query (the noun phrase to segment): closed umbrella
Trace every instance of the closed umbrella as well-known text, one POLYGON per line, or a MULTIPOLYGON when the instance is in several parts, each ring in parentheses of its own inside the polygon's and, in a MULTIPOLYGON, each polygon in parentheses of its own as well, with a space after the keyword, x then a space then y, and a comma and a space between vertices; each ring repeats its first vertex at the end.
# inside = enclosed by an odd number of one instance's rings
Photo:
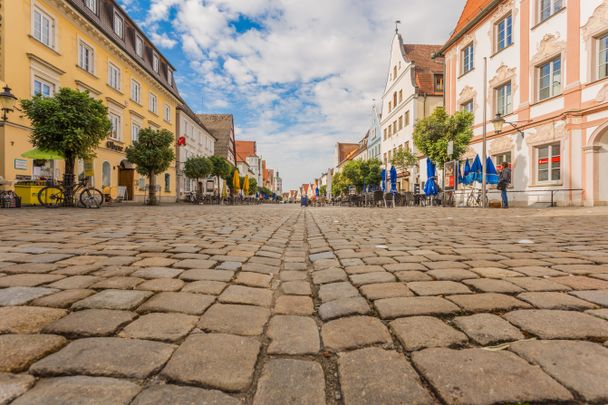
POLYGON ((425 184, 424 191, 427 196, 436 195, 439 193, 435 180, 436 174, 436 170, 435 166, 431 160, 427 158, 427 181, 425 184))
POLYGON ((320 188, 316 187, 315 192, 316 197, 319 197, 319 189, 320 188))
POLYGON ((469 182, 469 184, 474 182, 478 182, 481 183, 482 181, 483 174, 482 173, 483 169, 479 155, 476 155, 476 156, 470 169, 469 178, 468 176, 469 182))
POLYGON ((464 167, 463 176, 463 184, 467 185, 471 184, 470 178, 470 174, 471 170, 470 164, 468 159, 466 159, 464 167))
POLYGON ((249 182, 249 178, 247 175, 244 179, 243 186, 243 192, 245 196, 249 195, 249 186, 250 188, 249 182))
POLYGON ((233 191, 235 192, 239 191, 241 187, 240 183, 240 179, 238 169, 235 169, 234 173, 233 174, 233 191))
POLYGON ((381 174, 382 183, 381 184, 381 189, 384 193, 385 192, 386 186, 386 169, 382 169, 381 174))
POLYGON ((390 192, 392 193, 396 193, 397 191, 396 185, 397 181, 397 172, 395 167, 393 166, 392 165, 390 172, 390 179, 391 187, 390 192))
POLYGON ((489 184, 498 184, 499 180, 499 176, 496 169, 491 157, 488 156, 486 162, 486 182, 489 184))
POLYGON ((28 151, 21 154, 21 157, 38 160, 64 160, 63 155, 58 152, 54 151, 50 151, 44 150, 37 148, 28 151))

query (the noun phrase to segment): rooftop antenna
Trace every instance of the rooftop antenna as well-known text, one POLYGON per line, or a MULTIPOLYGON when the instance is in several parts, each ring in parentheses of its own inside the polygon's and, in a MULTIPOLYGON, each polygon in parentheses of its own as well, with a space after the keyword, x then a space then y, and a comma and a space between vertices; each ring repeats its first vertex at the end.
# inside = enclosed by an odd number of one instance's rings
POLYGON ((398 27, 401 23, 401 20, 396 20, 395 23, 395 33, 398 33, 398 27))

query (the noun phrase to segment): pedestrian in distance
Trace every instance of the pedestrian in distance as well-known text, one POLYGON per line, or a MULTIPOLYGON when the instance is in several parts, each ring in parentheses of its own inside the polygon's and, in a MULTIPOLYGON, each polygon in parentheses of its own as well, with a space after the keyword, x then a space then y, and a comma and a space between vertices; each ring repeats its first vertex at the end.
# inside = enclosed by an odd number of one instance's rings
POLYGON ((502 208, 508 208, 508 197, 507 190, 511 182, 511 170, 508 163, 504 161, 503 168, 500 173, 499 182, 497 187, 501 192, 502 204, 502 208))

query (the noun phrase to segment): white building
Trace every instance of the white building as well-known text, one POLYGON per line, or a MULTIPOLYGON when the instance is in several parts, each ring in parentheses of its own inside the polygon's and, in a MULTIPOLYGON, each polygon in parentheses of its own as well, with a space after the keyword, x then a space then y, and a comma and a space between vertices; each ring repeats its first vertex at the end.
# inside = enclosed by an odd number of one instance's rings
MULTIPOLYGON (((183 105, 177 108, 177 150, 176 154, 177 170, 177 199, 183 199, 186 193, 197 190, 196 180, 186 178, 183 172, 185 163, 188 158, 200 156, 209 157, 214 155, 215 139, 198 118, 190 109, 187 105, 183 105)), ((207 186, 207 179, 198 179, 199 185, 203 191, 212 191, 207 186)), ((209 178, 210 181, 215 179, 209 178)))
POLYGON ((550 200, 549 190, 578 190, 558 192, 555 197, 563 205, 589 205, 608 204, 608 0, 468 0, 452 36, 439 52, 446 57, 446 108, 449 114, 463 108, 474 112, 474 138, 466 157, 471 158, 482 152, 482 136, 484 128, 484 103, 487 111, 485 125, 488 138, 488 154, 499 168, 506 163, 512 166, 513 189, 524 192, 511 194, 516 203, 526 205, 550 200), (508 122, 501 133, 495 133, 491 120, 499 113, 508 122), (487 75, 484 80, 484 60, 487 60, 487 75), (522 135, 509 122, 520 128, 522 135), (484 81, 488 90, 484 95, 484 81))
MULTIPOLYGON (((433 45, 404 44, 401 35, 396 31, 392 42, 388 76, 384 92, 382 96, 382 109, 380 125, 382 133, 381 150, 381 158, 384 168, 388 171, 391 167, 391 161, 395 152, 399 149, 403 148, 415 151, 413 140, 414 124, 416 120, 430 115, 436 107, 443 106, 443 66, 440 61, 432 59, 433 53, 439 50, 441 46, 433 45)), ((413 185, 419 179, 411 178, 409 174, 398 172, 397 190, 413 191, 413 185)))

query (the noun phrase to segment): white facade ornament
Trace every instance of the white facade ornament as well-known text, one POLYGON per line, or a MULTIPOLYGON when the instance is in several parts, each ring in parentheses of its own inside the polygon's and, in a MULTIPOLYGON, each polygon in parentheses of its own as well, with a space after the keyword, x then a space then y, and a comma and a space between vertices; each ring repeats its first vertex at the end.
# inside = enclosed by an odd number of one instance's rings
POLYGON ((473 113, 477 110, 478 106, 477 99, 477 94, 476 90, 472 87, 467 85, 463 88, 459 94, 458 102, 459 106, 464 104, 470 100, 473 100, 473 113))
POLYGON ((562 124, 556 123, 550 123, 536 127, 536 128, 526 132, 525 140, 528 145, 539 145, 562 141, 565 139, 566 133, 565 126, 562 120, 562 124))
POLYGON ((512 151, 513 145, 512 140, 510 135, 506 135, 496 139, 491 142, 489 149, 489 155, 496 155, 498 154, 512 151))
POLYGON ((566 48, 566 41, 559 41, 559 34, 546 34, 542 39, 537 47, 537 51, 534 55, 531 60, 531 65, 536 65, 545 60, 560 53, 565 54, 566 48))
POLYGON ((496 71, 496 75, 489 81, 490 88, 494 88, 510 80, 512 87, 512 94, 516 92, 518 87, 516 77, 516 68, 508 68, 506 65, 502 64, 496 71))
POLYGON ((608 0, 604 0, 594 11, 592 15, 588 20, 586 24, 582 28, 583 38, 587 41, 591 37, 600 32, 605 30, 608 25, 608 0))
POLYGON ((595 101, 597 101, 599 103, 607 102, 608 100, 608 84, 605 84, 599 91, 596 97, 595 96, 595 101))

